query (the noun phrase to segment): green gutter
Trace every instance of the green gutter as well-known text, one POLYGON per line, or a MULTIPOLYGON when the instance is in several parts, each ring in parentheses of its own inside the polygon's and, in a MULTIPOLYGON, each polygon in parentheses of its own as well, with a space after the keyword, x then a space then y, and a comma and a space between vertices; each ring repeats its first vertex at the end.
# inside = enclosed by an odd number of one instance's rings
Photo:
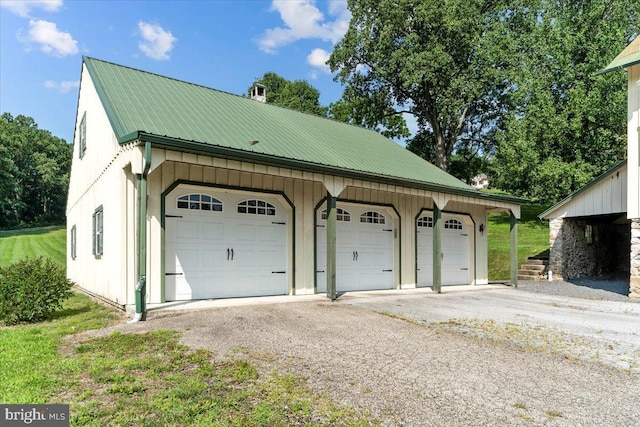
POLYGON ((144 159, 145 163, 143 173, 137 176, 139 200, 138 233, 138 275, 139 279, 135 291, 136 313, 134 319, 130 322, 135 322, 146 319, 146 283, 147 279, 146 274, 147 242, 147 177, 151 164, 151 143, 146 140, 144 145, 145 149, 144 159))
POLYGON ((328 174, 342 177, 370 181, 390 185, 396 185, 425 190, 459 195, 481 199, 513 203, 520 205, 528 203, 527 199, 511 196, 488 194, 476 190, 431 183, 376 174, 371 172, 352 170, 300 160, 209 144, 150 134, 143 131, 137 131, 118 138, 118 142, 122 145, 137 140, 143 140, 153 143, 154 147, 195 154, 214 156, 232 160, 253 162, 270 166, 290 168, 303 171, 328 174))

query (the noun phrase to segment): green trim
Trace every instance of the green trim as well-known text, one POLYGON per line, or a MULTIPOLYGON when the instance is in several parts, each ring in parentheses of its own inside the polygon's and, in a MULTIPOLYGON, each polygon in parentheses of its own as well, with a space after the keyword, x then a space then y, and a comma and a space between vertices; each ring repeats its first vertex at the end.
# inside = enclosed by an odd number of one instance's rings
POLYGON ((138 283, 135 290, 136 315, 140 315, 143 321, 146 316, 146 290, 147 274, 146 270, 147 258, 147 200, 148 196, 147 191, 147 178, 151 163, 151 142, 144 142, 145 152, 144 157, 145 163, 143 173, 138 176, 138 201, 139 205, 138 228, 138 283))
POLYGON ((162 242, 161 247, 162 269, 161 273, 162 277, 162 300, 165 301, 164 297, 165 279, 164 261, 165 257, 165 228, 166 196, 177 187, 181 185, 191 185, 200 187, 224 189, 266 194, 277 196, 282 196, 291 209, 291 227, 292 232, 291 253, 290 253, 292 269, 291 276, 291 286, 290 293, 295 296, 296 284, 296 263, 295 259, 296 235, 296 223, 295 219, 296 215, 296 209, 294 204, 284 191, 257 189, 249 187, 232 186, 186 180, 176 180, 161 193, 161 236, 162 242))
POLYGON ((436 203, 434 203, 433 216, 433 259, 433 277, 432 290, 438 293, 441 293, 441 277, 442 273, 441 269, 442 259, 442 249, 441 245, 442 241, 442 230, 443 226, 442 221, 442 212, 439 208, 436 203))
POLYGON ((443 193, 460 195, 474 198, 518 204, 525 204, 530 202, 526 199, 510 196, 489 194, 471 188, 467 189, 388 176, 367 172, 342 168, 316 163, 227 147, 149 134, 141 131, 137 131, 118 139, 121 145, 137 140, 151 141, 155 147, 201 155, 213 156, 226 159, 251 162, 271 166, 289 168, 308 172, 319 173, 392 185, 402 186, 443 193))
POLYGON ((315 205, 313 213, 314 217, 314 238, 313 242, 314 248, 314 272, 313 276, 314 278, 314 294, 318 294, 317 285, 317 276, 318 272, 317 267, 318 262, 317 239, 317 230, 318 226, 317 221, 317 212, 320 207, 324 204, 326 200, 326 196, 315 205))
POLYGON ((613 173, 622 169, 627 164, 627 160, 624 160, 597 177, 593 180, 584 186, 574 192, 559 202, 543 212, 538 215, 538 218, 542 219, 546 219, 545 217, 565 204, 574 199, 579 195, 586 191, 607 178, 613 173))
POLYGON ((518 247, 517 242, 518 238, 517 227, 517 220, 511 212, 510 217, 510 277, 512 285, 517 288, 518 284, 517 269, 518 271, 518 247))
POLYGON ((326 268, 327 282, 326 292, 328 298, 335 302, 336 299, 336 272, 337 268, 336 253, 336 244, 337 238, 336 234, 337 230, 337 198, 331 195, 331 193, 327 191, 327 218, 326 222, 327 234, 327 240, 326 259, 327 264, 326 268))
POLYGON ((632 60, 631 62, 627 63, 623 63, 609 68, 611 64, 606 68, 602 70, 600 70, 594 73, 595 76, 605 74, 616 71, 633 66, 634 65, 640 64, 640 59, 637 60, 632 60))

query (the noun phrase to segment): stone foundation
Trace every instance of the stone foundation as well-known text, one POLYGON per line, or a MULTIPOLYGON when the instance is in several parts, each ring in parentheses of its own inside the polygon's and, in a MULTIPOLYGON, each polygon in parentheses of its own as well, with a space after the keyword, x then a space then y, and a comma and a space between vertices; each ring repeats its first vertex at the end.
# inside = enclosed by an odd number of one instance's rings
MULTIPOLYGON (((618 221, 606 222, 601 218, 594 217, 593 219, 555 218, 550 221, 550 251, 549 268, 553 273, 555 277, 566 279, 597 276, 605 274, 618 273, 629 274, 630 270, 629 256, 631 236, 631 229, 626 221, 618 221), (585 234, 588 226, 591 230, 591 240, 587 238, 585 234)), ((636 232, 640 234, 640 224, 636 224, 636 232)), ((634 270, 637 278, 640 265, 634 270)), ((640 235, 636 240, 640 241, 640 235)), ((640 244, 637 251, 640 252, 640 244)), ((640 262, 639 258, 636 263, 640 262)))
POLYGON ((630 287, 629 296, 632 297, 640 298, 640 218, 631 219, 631 227, 630 270, 630 287))
POLYGON ((553 272, 554 277, 561 280, 564 276, 563 261, 563 252, 562 248, 563 244, 563 236, 562 229, 564 218, 553 218, 549 223, 550 237, 550 250, 548 270, 553 272))

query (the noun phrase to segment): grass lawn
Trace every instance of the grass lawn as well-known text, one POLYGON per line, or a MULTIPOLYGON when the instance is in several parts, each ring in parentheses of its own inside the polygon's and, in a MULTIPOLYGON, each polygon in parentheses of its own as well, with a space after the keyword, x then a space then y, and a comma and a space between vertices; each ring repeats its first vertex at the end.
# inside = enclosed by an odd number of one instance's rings
POLYGON ((11 232, 4 232, 0 233, 0 267, 6 266, 14 262, 27 258, 35 258, 39 256, 48 257, 66 267, 66 229, 63 225, 59 227, 26 231, 22 230, 11 232))
POLYGON ((242 349, 230 355, 216 355, 204 350, 192 350, 178 342, 179 332, 164 330, 142 334, 113 334, 96 338, 84 337, 80 332, 124 321, 121 313, 94 302, 84 295, 75 294, 52 320, 36 324, 0 328, 0 403, 70 403, 71 425, 194 426, 378 425, 376 421, 366 414, 338 404, 327 397, 312 392, 300 377, 274 371, 260 373, 255 363, 265 359, 265 354, 252 359, 251 352, 242 349))
MULTIPOLYGON (((548 255, 549 243, 549 232, 548 221, 538 220, 537 215, 547 209, 550 205, 538 205, 533 204, 521 206, 521 218, 518 222, 518 267, 523 264, 527 257, 543 254, 548 255)), ((510 280, 510 248, 509 225, 509 216, 504 213, 489 214, 487 229, 489 250, 489 280, 510 280)))

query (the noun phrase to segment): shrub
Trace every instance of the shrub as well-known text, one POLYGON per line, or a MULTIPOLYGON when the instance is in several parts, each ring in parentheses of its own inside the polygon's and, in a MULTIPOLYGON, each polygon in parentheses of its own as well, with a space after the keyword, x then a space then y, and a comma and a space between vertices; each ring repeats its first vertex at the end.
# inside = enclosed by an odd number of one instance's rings
POLYGON ((39 258, 22 260, 0 269, 0 320, 8 325, 15 324, 19 322, 36 322, 46 319, 54 311, 61 308, 64 301, 71 296, 73 283, 66 278, 66 272, 64 268, 50 259, 39 258))

